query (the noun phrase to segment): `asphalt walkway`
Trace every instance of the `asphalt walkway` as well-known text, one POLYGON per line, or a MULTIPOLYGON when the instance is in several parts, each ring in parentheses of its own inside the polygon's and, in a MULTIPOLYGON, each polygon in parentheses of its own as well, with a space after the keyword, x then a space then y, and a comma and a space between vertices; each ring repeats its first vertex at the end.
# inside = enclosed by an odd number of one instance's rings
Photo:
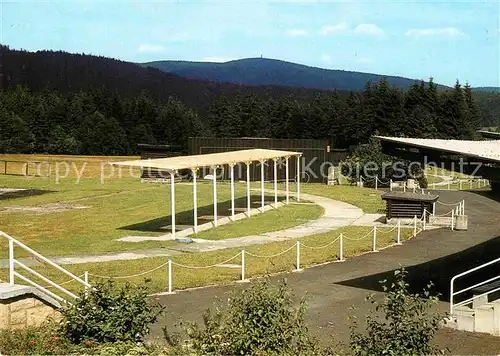
MULTIPOLYGON (((347 318, 350 314, 349 309, 354 304, 357 308, 354 314, 361 318, 366 314, 368 305, 363 300, 371 292, 381 292, 379 281, 391 276, 401 265, 407 267, 410 274, 410 284, 418 290, 430 281, 434 281, 436 291, 442 294, 440 308, 444 311, 448 310, 447 293, 451 277, 467 269, 497 257, 500 250, 500 225, 497 220, 500 215, 500 203, 486 196, 472 192, 460 191, 439 191, 440 198, 444 201, 453 202, 466 198, 467 213, 469 217, 469 231, 452 231, 448 229, 439 229, 422 232, 415 238, 402 245, 378 252, 351 258, 342 263, 331 263, 307 269, 300 273, 289 273, 284 276, 298 298, 307 293, 309 297, 307 320, 310 326, 310 330, 326 343, 335 340, 342 343, 348 342, 349 334, 347 318)), ((153 327, 152 337, 161 335, 161 327, 165 325, 171 329, 181 316, 183 320, 200 321, 204 310, 211 306, 215 297, 225 298, 236 285, 230 285, 182 291, 172 295, 157 296, 157 300, 168 307, 168 317, 153 327)), ((487 352, 491 354, 500 349, 500 338, 485 336, 443 329, 439 333, 437 340, 440 345, 449 347, 455 353, 466 354, 487 352)), ((241 288, 245 285, 238 284, 236 288, 241 288)), ((282 278, 276 275, 273 279, 282 278)))

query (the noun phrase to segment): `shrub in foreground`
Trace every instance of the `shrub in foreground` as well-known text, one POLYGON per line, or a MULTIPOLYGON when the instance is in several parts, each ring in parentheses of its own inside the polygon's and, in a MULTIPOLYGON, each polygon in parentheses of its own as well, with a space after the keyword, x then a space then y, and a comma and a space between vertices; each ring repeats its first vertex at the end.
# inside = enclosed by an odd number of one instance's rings
POLYGON ((294 307, 290 288, 282 281, 274 287, 268 280, 253 282, 248 289, 233 291, 225 306, 220 301, 215 303, 213 308, 207 310, 203 316, 204 328, 199 327, 196 323, 191 323, 184 327, 188 340, 181 340, 180 335, 170 335, 164 327, 164 333, 168 342, 178 348, 180 354, 185 354, 190 352, 206 355, 310 355, 318 353, 317 343, 309 334, 304 318, 307 306, 303 297, 298 307, 294 307))
POLYGON ((407 279, 407 273, 405 269, 395 270, 394 281, 390 284, 385 280, 380 282, 385 293, 382 303, 374 301, 373 294, 366 299, 376 306, 366 318, 366 332, 359 332, 355 317, 351 326, 351 339, 350 343, 352 354, 360 356, 381 355, 423 355, 443 353, 434 346, 432 341, 438 328, 441 317, 436 309, 437 297, 431 296, 429 290, 432 285, 432 282, 423 290, 422 294, 410 294, 407 279))
POLYGON ((90 290, 87 297, 78 299, 72 306, 62 311, 61 334, 73 344, 79 344, 83 341, 90 340, 100 343, 121 341, 126 342, 139 342, 148 334, 150 325, 156 322, 163 309, 151 304, 146 287, 134 287, 128 284, 120 288, 116 287, 112 281, 95 285, 94 289, 90 290))

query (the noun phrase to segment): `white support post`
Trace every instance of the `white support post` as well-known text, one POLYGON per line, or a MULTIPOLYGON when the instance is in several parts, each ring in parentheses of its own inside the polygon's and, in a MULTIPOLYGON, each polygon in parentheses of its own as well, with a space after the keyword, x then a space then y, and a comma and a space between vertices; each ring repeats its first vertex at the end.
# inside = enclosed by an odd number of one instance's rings
POLYGON ((427 230, 426 229, 426 210, 424 207, 423 216, 423 231, 427 230))
POLYGON ((214 222, 214 226, 218 227, 217 206, 217 191, 216 180, 217 170, 217 166, 214 166, 213 169, 213 210, 214 222))
POLYGON ((462 202, 462 215, 465 215, 465 199, 463 199, 462 202))
POLYGON ((390 188, 389 186, 390 190, 391 191, 392 191, 393 185, 392 179, 390 179, 390 188))
POLYGON ((344 262, 342 261, 346 261, 345 260, 343 256, 343 235, 344 234, 340 233, 339 240, 339 261, 344 262))
POLYGON ((285 181, 286 199, 286 204, 289 204, 289 166, 289 157, 285 157, 285 166, 286 174, 285 181))
POLYGON ((197 201, 197 168, 193 168, 192 171, 193 181, 193 219, 194 233, 196 234, 198 231, 198 222, 197 201))
POLYGON ((10 238, 8 239, 9 255, 9 283, 10 285, 14 285, 15 280, 14 269, 14 243, 12 239, 10 238))
POLYGON ((168 260, 168 294, 173 294, 172 287, 173 276, 172 275, 172 261, 170 260, 168 260))
POLYGON ((469 189, 472 189, 472 179, 469 179, 469 189))
POLYGON ((377 232, 377 228, 378 227, 374 226, 373 231, 373 239, 372 250, 373 252, 377 252, 376 245, 377 232))
POLYGON ((296 267, 295 272, 303 271, 302 270, 300 267, 300 243, 298 240, 296 243, 296 267))
POLYGON ((235 215, 235 209, 234 190, 234 164, 231 164, 230 167, 230 181, 231 199, 231 216, 234 217, 235 215))
POLYGON ((406 181, 403 181, 403 192, 406 192, 406 181))
POLYGON ((436 202, 433 202, 433 206, 432 210, 433 208, 432 215, 435 216, 436 206, 436 202))
POLYGON ((459 180, 459 190, 462 190, 462 182, 463 184, 462 180, 459 180))
POLYGON ((241 282, 245 282, 246 281, 245 276, 245 250, 241 250, 241 282))
POLYGON ((451 229, 453 232, 454 228, 454 209, 452 209, 451 214, 451 229))
POLYGON ((398 220, 397 227, 397 239, 396 243, 397 245, 401 245, 401 222, 402 221, 398 220))
POLYGON ((417 215, 415 215, 414 218, 414 227, 413 236, 414 238, 417 234, 417 215))
POLYGON ((274 172, 274 198, 275 208, 277 205, 278 200, 278 196, 277 173, 277 159, 274 159, 274 168, 273 166, 274 172))
POLYGON ((261 163, 261 206, 262 212, 264 211, 265 201, 264 181, 264 170, 265 160, 263 160, 259 163, 261 163))
POLYGON ((89 280, 88 271, 84 271, 84 280, 86 284, 84 287, 85 294, 84 292, 85 299, 86 298, 88 298, 88 286, 86 285, 90 284, 88 282, 89 280))
POLYGON ((300 178, 301 172, 300 167, 300 163, 301 155, 297 156, 297 201, 300 202, 300 178))
POLYGON ((375 175, 375 190, 378 190, 378 175, 375 175))
POLYGON ((170 172, 171 184, 171 231, 172 237, 176 238, 175 237, 176 230, 175 211, 175 176, 174 172, 170 172))
POLYGON ((247 167, 246 171, 247 185, 247 213, 248 217, 250 217, 251 211, 251 204, 250 185, 250 162, 246 163, 247 167))

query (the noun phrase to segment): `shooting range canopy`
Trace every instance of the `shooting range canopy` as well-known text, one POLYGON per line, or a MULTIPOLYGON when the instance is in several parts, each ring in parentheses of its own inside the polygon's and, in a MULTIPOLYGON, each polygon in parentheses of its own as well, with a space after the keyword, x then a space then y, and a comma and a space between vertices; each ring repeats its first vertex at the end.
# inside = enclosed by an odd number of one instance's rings
POLYGON ((249 149, 245 150, 241 150, 207 154, 182 156, 154 159, 134 160, 115 162, 111 165, 121 166, 125 166, 141 168, 154 168, 172 172, 183 169, 191 169, 205 167, 211 167, 221 165, 234 165, 238 163, 249 163, 257 161, 261 161, 275 159, 279 159, 284 157, 301 156, 303 153, 297 152, 262 149, 249 149))
POLYGON ((457 140, 435 139, 402 138, 395 137, 375 136, 382 141, 403 144, 405 145, 420 148, 424 148, 473 157, 481 158, 496 162, 500 162, 500 140, 473 141, 469 140, 457 140))

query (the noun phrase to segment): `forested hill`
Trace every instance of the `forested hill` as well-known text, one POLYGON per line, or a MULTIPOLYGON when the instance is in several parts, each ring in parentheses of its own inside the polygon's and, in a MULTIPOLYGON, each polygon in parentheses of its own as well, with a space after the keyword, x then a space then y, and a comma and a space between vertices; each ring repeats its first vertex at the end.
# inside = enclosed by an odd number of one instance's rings
MULTIPOLYGON (((367 82, 375 83, 385 78, 392 87, 407 89, 414 84, 415 79, 400 77, 341 70, 332 70, 308 66, 275 59, 259 58, 248 58, 221 63, 178 61, 156 61, 139 64, 145 67, 152 67, 190 79, 199 79, 245 85, 280 85, 331 90, 335 89, 340 90, 363 91, 367 82)), ((447 88, 438 84, 438 88, 447 88)))
POLYGON ((300 88, 290 88, 274 86, 248 87, 226 83, 222 84, 208 81, 187 79, 173 74, 166 73, 152 67, 144 68, 132 63, 104 57, 81 54, 75 54, 59 51, 40 51, 34 52, 11 50, 4 46, 0 45, 0 72, 2 89, 13 88, 20 84, 34 91, 47 90, 56 90, 62 93, 76 92, 91 89, 102 89, 112 92, 117 92, 124 96, 136 96, 143 92, 147 93, 153 100, 166 101, 170 96, 177 98, 190 107, 203 110, 215 96, 221 93, 232 94, 242 91, 274 96, 279 95, 292 94, 302 96, 310 96, 319 91, 300 88))
POLYGON ((384 79, 374 83, 367 83, 362 91, 350 92, 328 91, 276 86, 250 87, 186 79, 151 68, 142 68, 134 64, 102 57, 46 51, 34 53, 10 50, 6 47, 0 47, 1 88, 0 93, 0 152, 88 154, 95 155, 108 155, 137 153, 137 143, 187 145, 188 136, 255 137, 328 139, 336 149, 367 141, 375 133, 394 136, 470 139, 481 126, 499 126, 500 95, 493 93, 472 93, 471 87, 458 84, 448 91, 439 91, 435 83, 416 82, 406 90, 397 89, 384 79))

